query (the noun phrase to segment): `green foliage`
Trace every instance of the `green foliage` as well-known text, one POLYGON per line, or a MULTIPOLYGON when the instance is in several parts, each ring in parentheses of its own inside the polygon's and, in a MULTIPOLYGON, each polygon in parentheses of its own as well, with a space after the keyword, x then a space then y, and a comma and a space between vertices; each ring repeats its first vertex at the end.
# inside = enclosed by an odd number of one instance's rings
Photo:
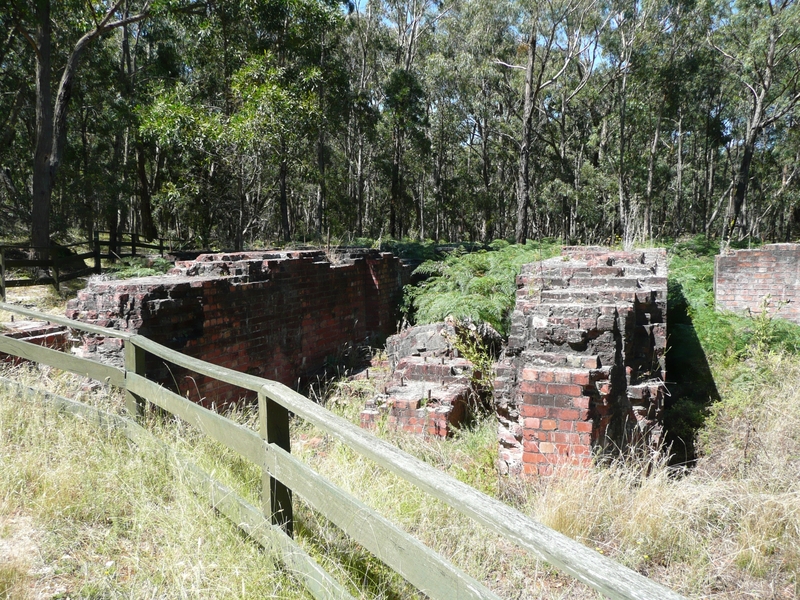
MULTIPOLYGON (((695 455, 694 443, 697 432, 714 425, 705 421, 713 413, 712 406, 721 400, 717 380, 727 380, 731 373, 752 357, 771 352, 797 353, 800 348, 800 327, 777 317, 781 307, 765 297, 761 311, 753 317, 716 310, 713 288, 714 272, 714 259, 719 243, 700 236, 675 244, 671 250, 668 284, 668 334, 667 370, 670 390, 675 400, 666 408, 665 421, 673 453, 678 461, 689 460, 695 455)), ((747 368, 738 377, 759 377, 747 368)))
POLYGON ((559 247, 554 241, 536 242, 530 241, 524 245, 513 245, 503 240, 496 240, 490 244, 489 249, 470 253, 458 248, 441 261, 427 261, 417 268, 416 273, 429 278, 417 286, 405 288, 404 309, 408 321, 420 324, 436 322, 451 316, 459 320, 470 319, 476 322, 487 322, 504 336, 508 333, 510 315, 515 302, 516 278, 522 265, 551 257, 558 252, 559 247))
POLYGON ((714 364, 722 364, 738 360, 754 351, 780 351, 800 352, 800 327, 780 318, 781 304, 767 296, 763 299, 761 309, 753 316, 745 316, 716 310, 713 289, 715 244, 699 236, 688 242, 676 244, 673 249, 670 264, 670 280, 668 299, 670 319, 677 318, 680 322, 682 311, 686 313, 696 332, 705 353, 714 364))
POLYGON ((126 279, 130 278, 151 276, 164 274, 171 269, 174 265, 171 261, 158 257, 154 258, 142 257, 125 257, 106 268, 108 276, 114 279, 126 279))

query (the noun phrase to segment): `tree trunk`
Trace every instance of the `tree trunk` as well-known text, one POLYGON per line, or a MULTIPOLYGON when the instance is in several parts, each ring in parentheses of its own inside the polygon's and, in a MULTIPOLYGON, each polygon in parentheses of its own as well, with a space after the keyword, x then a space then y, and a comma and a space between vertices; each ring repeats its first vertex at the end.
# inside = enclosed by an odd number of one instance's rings
POLYGON ((150 241, 158 237, 158 233, 153 219, 150 186, 146 170, 146 158, 144 146, 137 133, 136 141, 137 174, 138 174, 140 194, 140 206, 142 233, 145 240, 150 241))
POLYGON ((749 173, 754 153, 755 140, 757 135, 755 131, 751 131, 748 135, 744 145, 742 157, 737 172, 735 190, 732 205, 732 213, 726 221, 723 236, 723 241, 728 241, 733 234, 740 215, 747 191, 749 180, 749 173))
POLYGON ((532 26, 528 41, 527 60, 525 75, 523 115, 522 122, 522 129, 519 148, 519 167, 517 189, 517 209, 515 235, 515 241, 519 244, 525 243, 527 237, 528 221, 528 206, 530 199, 529 169, 532 132, 533 106, 533 67, 535 55, 535 47, 536 41, 535 34, 536 28, 532 26))
POLYGON ((48 257, 50 226, 49 220, 53 185, 62 159, 66 140, 67 115, 75 76, 82 52, 93 40, 118 27, 144 19, 149 13, 149 2, 140 14, 112 22, 112 18, 123 1, 118 0, 108 10, 102 20, 96 23, 95 28, 80 38, 69 55, 61 77, 55 103, 52 102, 51 78, 52 72, 50 8, 50 0, 36 0, 36 12, 37 30, 36 35, 36 145, 34 156, 31 242, 41 257, 48 257))
POLYGON ((359 237, 363 236, 363 229, 365 212, 364 199, 364 186, 363 163, 363 148, 364 144, 362 139, 359 139, 358 144, 356 175, 356 184, 357 206, 358 213, 357 228, 357 234, 359 237))
POLYGON ((675 221, 673 225, 674 236, 679 236, 682 230, 681 223, 682 217, 683 173, 683 142, 682 115, 679 109, 678 115, 677 130, 677 147, 676 170, 675 208, 675 221))
POLYGON ((630 227, 629 218, 630 209, 628 196, 626 192, 625 166, 626 124, 626 117, 627 99, 626 95, 627 85, 627 69, 622 76, 620 92, 620 100, 619 117, 620 121, 618 163, 618 198, 619 202, 620 234, 623 240, 628 240, 632 232, 628 232, 630 227))
POLYGON ((401 172, 401 167, 403 143, 402 139, 403 135, 402 130, 398 125, 393 128, 393 154, 391 170, 390 201, 390 236, 397 240, 397 212, 400 207, 402 191, 401 172))
MULTIPOLYGON (((280 162, 279 173, 279 202, 281 217, 281 229, 284 242, 290 242, 290 230, 288 210, 287 183, 287 178, 288 166, 285 158, 280 162)), ((285 157, 285 147, 283 153, 285 157)))
POLYGON ((325 160, 325 132, 321 126, 319 133, 317 144, 317 157, 319 182, 317 192, 316 221, 315 226, 318 237, 322 239, 324 223, 324 210, 326 199, 326 190, 325 171, 326 167, 325 160))
POLYGON ((663 102, 659 106, 654 135, 650 146, 648 158, 648 170, 645 199, 644 230, 649 238, 652 238, 652 196, 655 166, 655 159, 657 152, 660 135, 660 127, 662 119, 663 102))
POLYGON ((49 223, 53 173, 51 169, 51 159, 53 140, 53 120, 51 78, 51 41, 50 4, 49 0, 37 0, 36 9, 37 30, 36 35, 36 43, 38 50, 36 57, 36 144, 34 158, 33 181, 31 245, 35 247, 35 251, 38 256, 45 259, 49 257, 49 223))

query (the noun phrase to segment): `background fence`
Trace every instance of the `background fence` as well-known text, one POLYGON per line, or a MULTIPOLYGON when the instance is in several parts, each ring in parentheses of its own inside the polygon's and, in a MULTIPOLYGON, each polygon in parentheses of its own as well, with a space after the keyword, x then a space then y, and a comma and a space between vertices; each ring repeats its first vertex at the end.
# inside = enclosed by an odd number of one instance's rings
POLYGON ((57 292, 61 283, 94 273, 98 275, 101 271, 101 260, 115 260, 119 258, 141 255, 143 250, 155 250, 163 257, 165 250, 174 250, 182 245, 178 241, 159 238, 157 243, 145 243, 140 240, 138 234, 123 232, 112 238, 107 232, 96 231, 92 241, 84 241, 71 244, 48 247, 48 259, 32 258, 18 258, 18 254, 35 255, 44 248, 20 245, 0 245, 0 300, 5 302, 7 288, 43 285, 53 285, 57 292), (35 269, 47 270, 31 278, 8 278, 8 271, 14 269, 35 269), (76 254, 71 254, 73 248, 92 248, 92 250, 76 254), (92 259, 93 265, 87 268, 85 259, 92 259))
MULTIPOLYGON (((124 340, 124 368, 114 367, 0 335, 0 352, 100 380, 125 390, 128 418, 104 413, 95 417, 112 421, 134 441, 150 436, 137 422, 148 402, 174 415, 262 468, 261 508, 256 508, 187 461, 180 463, 199 493, 206 496, 213 506, 259 543, 279 548, 285 563, 315 598, 351 598, 347 591, 293 541, 292 494, 300 494, 307 503, 429 597, 436 599, 496 599, 496 594, 345 491, 325 479, 290 453, 289 414, 308 421, 361 454, 518 546, 525 549, 610 598, 674 600, 681 596, 455 479, 334 414, 282 384, 238 372, 186 356, 143 337, 39 313, 0 302, 0 309, 32 318, 58 323, 87 333, 124 340), (253 431, 195 403, 143 377, 145 354, 258 394, 259 432, 253 431)), ((71 412, 99 411, 65 399, 56 399, 71 412)))

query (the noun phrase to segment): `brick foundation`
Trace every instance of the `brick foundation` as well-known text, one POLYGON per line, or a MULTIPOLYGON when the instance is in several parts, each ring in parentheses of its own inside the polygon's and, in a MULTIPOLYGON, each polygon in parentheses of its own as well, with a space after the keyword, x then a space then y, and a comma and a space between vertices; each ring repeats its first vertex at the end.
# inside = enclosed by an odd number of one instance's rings
POLYGON ((495 399, 500 419, 501 467, 504 471, 549 475, 557 465, 589 466, 595 454, 612 453, 636 443, 655 447, 660 443, 666 337, 666 253, 663 249, 638 252, 611 252, 605 248, 564 248, 563 256, 524 266, 517 280, 517 300, 505 359, 496 364, 495 399))
POLYGON ((774 244, 751 250, 738 250, 726 255, 716 256, 714 287, 717 308, 738 312, 760 313, 766 299, 769 295, 767 307, 771 314, 800 324, 800 244, 774 244))
MULTIPOLYGON (((332 364, 348 363, 354 345, 383 338, 396 331, 396 313, 403 287, 410 277, 410 269, 392 254, 373 251, 350 252, 340 264, 332 264, 322 251, 275 252, 200 255, 196 260, 175 263, 177 267, 166 276, 114 281, 93 280, 68 304, 67 317, 141 335, 198 359, 292 385, 332 364)), ((148 376, 177 388, 196 402, 219 405, 238 400, 242 391, 227 384, 177 370, 148 355, 146 361, 148 376)), ((111 363, 122 361, 120 340, 84 336, 83 353, 111 363)))

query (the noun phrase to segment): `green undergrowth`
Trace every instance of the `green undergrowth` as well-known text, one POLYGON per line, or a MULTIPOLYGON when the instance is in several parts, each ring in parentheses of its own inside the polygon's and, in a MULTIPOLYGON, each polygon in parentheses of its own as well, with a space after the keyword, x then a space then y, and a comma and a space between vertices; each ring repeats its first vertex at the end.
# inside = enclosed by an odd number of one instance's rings
POLYGON ((668 438, 678 462, 691 461, 696 455, 695 441, 698 433, 703 427, 713 405, 722 399, 720 386, 739 377, 734 374, 740 370, 750 374, 751 357, 774 353, 797 355, 800 351, 800 327, 780 318, 782 305, 766 295, 761 304, 761 310, 751 316, 716 310, 713 290, 714 258, 718 250, 718 242, 699 236, 676 244, 671 248, 668 283, 668 318, 667 385, 671 396, 665 416, 668 438))
POLYGON ((171 261, 160 257, 136 257, 125 257, 120 259, 116 262, 107 265, 105 270, 108 276, 114 279, 124 279, 160 275, 165 273, 175 266, 171 261))
POLYGON ((713 283, 714 277, 714 257, 718 251, 717 242, 700 237, 678 244, 672 248, 669 275, 669 317, 682 320, 684 311, 690 319, 705 353, 710 361, 716 365, 727 365, 743 358, 754 350, 800 352, 800 327, 781 318, 782 303, 767 295, 762 299, 760 310, 752 315, 739 315, 724 311, 715 310, 713 283))
POLYGON ((402 307, 407 321, 418 324, 430 323, 443 320, 449 316, 459 319, 487 322, 502 335, 507 335, 510 323, 510 315, 515 304, 516 278, 522 265, 552 257, 560 252, 560 245, 551 240, 540 242, 530 241, 524 245, 510 244, 503 240, 496 240, 489 245, 488 249, 470 253, 457 250, 451 253, 443 260, 429 260, 418 267, 414 273, 426 277, 422 283, 406 288, 402 307))

